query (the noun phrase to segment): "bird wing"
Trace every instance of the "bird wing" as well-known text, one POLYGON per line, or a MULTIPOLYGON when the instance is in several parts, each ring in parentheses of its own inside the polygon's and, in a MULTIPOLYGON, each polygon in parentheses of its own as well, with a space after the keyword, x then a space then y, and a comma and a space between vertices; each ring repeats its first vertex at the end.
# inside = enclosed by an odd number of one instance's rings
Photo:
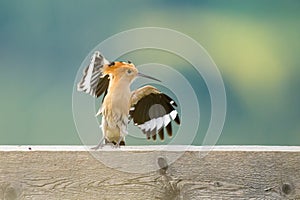
POLYGON ((83 71, 83 76, 77 86, 77 91, 82 91, 93 96, 94 97, 98 97, 105 93, 104 96, 106 95, 109 84, 109 76, 107 75, 103 77, 102 76, 101 68, 106 64, 107 64, 111 63, 103 57, 99 51, 96 51, 93 55, 90 63, 83 71))
POLYGON ((154 140, 156 139, 156 135, 157 133, 162 141, 164 138, 164 128, 166 128, 168 135, 172 137, 172 126, 171 121, 174 120, 178 124, 180 124, 180 119, 178 113, 174 107, 178 107, 174 100, 165 94, 160 92, 159 90, 152 86, 145 86, 141 88, 136 90, 132 94, 131 99, 130 118, 133 119, 135 125, 139 127, 147 137, 149 140, 151 135, 154 140))

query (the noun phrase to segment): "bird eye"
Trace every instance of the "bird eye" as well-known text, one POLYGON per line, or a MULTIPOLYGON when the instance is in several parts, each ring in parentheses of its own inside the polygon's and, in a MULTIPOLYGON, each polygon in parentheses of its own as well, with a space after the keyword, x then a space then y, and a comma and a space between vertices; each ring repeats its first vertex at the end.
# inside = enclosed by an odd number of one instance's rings
POLYGON ((128 75, 129 74, 132 73, 132 70, 128 69, 130 70, 127 70, 128 75))
POLYGON ((115 65, 115 62, 111 62, 108 66, 110 67, 115 65))

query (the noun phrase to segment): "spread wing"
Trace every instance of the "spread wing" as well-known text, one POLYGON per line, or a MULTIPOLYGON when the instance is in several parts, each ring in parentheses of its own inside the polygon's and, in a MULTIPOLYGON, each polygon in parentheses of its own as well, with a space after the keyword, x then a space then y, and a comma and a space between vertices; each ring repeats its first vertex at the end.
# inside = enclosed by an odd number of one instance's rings
POLYGON ((146 86, 136 90, 132 94, 131 100, 130 117, 134 121, 134 125, 138 126, 143 132, 149 140, 151 136, 155 141, 157 133, 159 135, 160 139, 164 140, 164 128, 166 128, 168 135, 172 137, 172 126, 171 121, 174 120, 178 124, 180 124, 180 120, 178 114, 178 113, 174 107, 177 107, 175 101, 165 94, 161 92, 154 87, 150 86, 146 86))
POLYGON ((104 93, 105 96, 109 85, 109 76, 107 75, 103 77, 102 76, 101 69, 105 64, 109 64, 109 61, 104 58, 99 51, 96 51, 92 56, 90 64, 85 68, 83 72, 83 76, 79 83, 78 82, 77 89, 78 91, 82 91, 95 97, 99 97, 100 96, 104 93))

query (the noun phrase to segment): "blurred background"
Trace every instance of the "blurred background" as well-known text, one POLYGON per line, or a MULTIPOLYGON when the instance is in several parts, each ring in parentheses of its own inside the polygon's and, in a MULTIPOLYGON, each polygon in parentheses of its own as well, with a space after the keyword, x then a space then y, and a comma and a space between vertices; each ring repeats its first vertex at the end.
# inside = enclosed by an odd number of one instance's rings
MULTIPOLYGON (((299 145, 300 145, 300 78, 300 61, 299 57, 300 43, 300 1, 266 0, 241 1, 237 0, 221 1, 212 0, 192 1, 176 1, 172 0, 150 1, 81 0, 49 0, 39 1, 31 0, 23 1, 13 0, 11 1, 0 1, 0 87, 1 94, 0 115, 0 144, 81 144, 73 121, 72 110, 72 94, 76 73, 85 57, 97 44, 116 33, 138 27, 155 26, 173 29, 188 35, 193 38, 206 49, 219 68, 225 84, 227 95, 227 116, 223 132, 217 144, 299 145)), ((197 93, 200 103, 203 122, 193 144, 201 145, 210 117, 210 109, 209 96, 201 77, 193 77, 193 73, 187 70, 185 74, 190 80, 197 93)), ((131 53, 123 57, 138 64, 150 62, 164 63, 182 71, 189 69, 181 59, 173 55, 150 50, 131 53)), ((130 137, 127 144, 134 144, 130 137)))

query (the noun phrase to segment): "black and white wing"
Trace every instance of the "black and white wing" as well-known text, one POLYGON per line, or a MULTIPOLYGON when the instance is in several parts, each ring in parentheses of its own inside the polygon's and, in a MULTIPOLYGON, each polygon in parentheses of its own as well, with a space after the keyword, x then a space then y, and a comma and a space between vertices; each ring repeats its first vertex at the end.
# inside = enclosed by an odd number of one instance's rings
POLYGON ((98 97, 107 92, 107 90, 109 83, 109 76, 107 75, 103 77, 102 76, 101 69, 105 64, 109 64, 110 62, 103 57, 99 51, 96 51, 92 56, 90 64, 85 68, 83 72, 83 76, 79 83, 78 82, 77 89, 78 91, 82 91, 91 95, 95 97, 98 97))
POLYGON ((166 128, 168 135, 172 137, 172 125, 171 123, 173 119, 177 124, 180 124, 180 119, 178 113, 174 107, 178 107, 175 101, 165 94, 161 92, 154 87, 150 86, 146 86, 141 88, 134 91, 131 98, 130 118, 133 119, 134 125, 138 126, 146 135, 149 140, 151 136, 155 141, 157 133, 162 141, 164 138, 164 128, 166 128))

